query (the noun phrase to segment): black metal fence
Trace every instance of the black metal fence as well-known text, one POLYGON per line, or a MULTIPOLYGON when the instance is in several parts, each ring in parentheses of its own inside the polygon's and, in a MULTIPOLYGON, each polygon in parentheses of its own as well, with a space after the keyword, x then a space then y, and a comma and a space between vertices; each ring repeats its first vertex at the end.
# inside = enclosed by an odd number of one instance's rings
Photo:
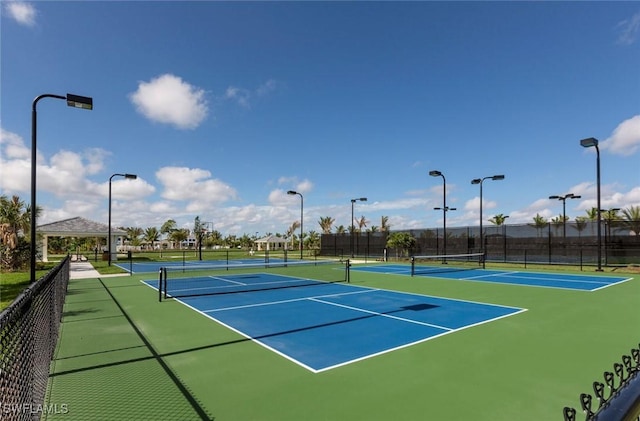
POLYGON ((11 305, 0 313, 0 419, 5 420, 39 420, 43 414, 43 406, 48 380, 50 365, 56 346, 69 277, 69 260, 68 256, 64 261, 21 293, 11 305))
POLYGON ((399 257, 417 255, 458 254, 486 251, 487 261, 502 262, 589 265, 597 264, 599 243, 601 263, 605 265, 619 265, 640 264, 640 237, 623 226, 603 223, 599 242, 597 235, 597 222, 567 223, 566 225, 550 224, 535 226, 531 224, 519 224, 483 227, 482 237, 478 226, 458 227, 447 228, 446 233, 442 228, 405 230, 397 231, 410 233, 416 240, 415 246, 406 251, 385 247, 389 233, 370 232, 351 234, 322 234, 320 255, 353 256, 368 258, 399 257))

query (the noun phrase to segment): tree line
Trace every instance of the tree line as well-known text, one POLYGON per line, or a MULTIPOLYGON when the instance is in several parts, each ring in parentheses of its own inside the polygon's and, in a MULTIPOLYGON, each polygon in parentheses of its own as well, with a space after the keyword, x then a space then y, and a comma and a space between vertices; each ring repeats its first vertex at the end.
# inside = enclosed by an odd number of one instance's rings
MULTIPOLYGON (((120 227, 126 234, 126 243, 131 246, 155 249, 159 247, 163 238, 175 248, 181 248, 190 237, 196 240, 187 246, 212 248, 217 247, 243 248, 248 249, 255 246, 258 235, 243 234, 242 236, 230 235, 224 236, 197 216, 194 221, 193 229, 178 227, 175 220, 170 219, 163 223, 161 227, 120 227)), ((0 263, 3 270, 11 271, 25 269, 30 259, 30 247, 29 240, 31 217, 31 208, 16 195, 11 197, 0 195, 0 263)), ((403 250, 412 248, 411 239, 400 233, 390 233, 389 216, 381 216, 380 225, 370 225, 370 221, 363 216, 355 218, 352 226, 339 225, 334 227, 335 219, 327 215, 317 221, 321 231, 310 230, 299 234, 300 221, 294 221, 283 234, 264 233, 264 236, 274 235, 291 242, 291 249, 298 249, 301 241, 306 250, 319 249, 321 234, 344 234, 351 233, 353 227, 354 234, 365 232, 380 232, 388 234, 389 247, 403 250)), ((640 206, 631 206, 625 209, 612 209, 601 212, 601 217, 609 227, 630 232, 640 237, 640 206)), ((100 248, 105 245, 94 243, 105 239, 85 238, 50 238, 49 247, 54 251, 69 252, 80 247, 88 250, 100 248)), ((541 230, 551 224, 557 228, 570 220, 561 215, 548 220, 537 213, 531 225, 541 230)), ((587 215, 575 217, 575 227, 579 230, 584 229, 589 221, 597 221, 597 208, 587 210, 587 215)), ((504 224, 508 217, 500 213, 487 220, 493 224, 499 226, 504 224)), ((36 217, 42 212, 39 206, 36 210, 36 217)))

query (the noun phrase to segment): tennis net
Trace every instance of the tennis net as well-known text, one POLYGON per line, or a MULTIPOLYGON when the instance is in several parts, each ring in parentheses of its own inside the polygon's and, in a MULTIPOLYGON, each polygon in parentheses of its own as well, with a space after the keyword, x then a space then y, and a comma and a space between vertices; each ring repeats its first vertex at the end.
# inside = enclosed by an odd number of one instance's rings
POLYGON ((159 270, 159 301, 170 298, 191 297, 210 295, 244 293, 321 285, 329 283, 350 282, 350 264, 348 260, 291 260, 293 261, 272 262, 257 264, 244 264, 206 267, 202 266, 183 268, 164 267, 159 270))
POLYGON ((420 275, 425 275, 437 273, 458 272, 456 271, 485 269, 485 253, 469 253, 467 254, 436 255, 424 256, 412 256, 411 261, 411 276, 420 275))

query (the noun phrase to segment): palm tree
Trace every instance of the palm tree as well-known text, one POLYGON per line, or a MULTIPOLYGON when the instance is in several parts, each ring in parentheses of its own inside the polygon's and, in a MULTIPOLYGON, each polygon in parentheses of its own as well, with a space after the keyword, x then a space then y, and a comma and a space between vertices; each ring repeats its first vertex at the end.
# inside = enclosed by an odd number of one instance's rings
POLYGON ((541 235, 541 230, 545 228, 548 224, 545 218, 543 217, 538 213, 537 213, 535 217, 533 218, 534 224, 531 226, 535 227, 538 233, 538 237, 542 236, 541 235))
MULTIPOLYGON (((2 256, 1 267, 11 270, 18 269, 26 264, 30 256, 30 250, 27 239, 30 233, 31 211, 30 206, 25 206, 25 203, 15 194, 10 200, 5 194, 0 197, 0 243, 2 251, 2 256)), ((36 218, 39 214, 42 208, 36 207, 36 218)))
POLYGON ((347 233, 348 232, 347 228, 343 225, 339 225, 341 226, 336 227, 336 234, 341 235, 343 235, 347 233))
POLYGON ((631 206, 622 211, 624 218, 620 223, 621 226, 630 231, 635 233, 636 237, 640 238, 640 206, 631 206))
POLYGON ((391 227, 391 225, 387 222, 389 221, 389 217, 387 216, 382 216, 381 219, 381 224, 380 231, 383 232, 389 232, 391 227))
POLYGON ((503 225, 508 217, 503 214, 498 214, 488 220, 491 223, 497 226, 499 226, 503 225))
POLYGON ((176 221, 172 219, 170 219, 165 222, 162 225, 160 229, 160 233, 167 236, 168 237, 171 233, 177 229, 176 221))
POLYGON ((144 234, 144 241, 151 244, 151 248, 153 251, 154 247, 154 243, 159 240, 160 234, 159 230, 155 227, 149 227, 145 229, 144 234))
POLYGON ((330 234, 331 232, 332 226, 335 221, 335 219, 331 217, 327 216, 328 217, 321 217, 319 221, 319 224, 322 230, 323 235, 324 234, 330 234))
POLYGON ((206 234, 208 235, 204 241, 204 243, 207 247, 211 247, 222 244, 222 236, 221 232, 217 230, 214 230, 206 234))
POLYGON ((594 232, 594 227, 597 226, 598 216, 598 210, 595 206, 593 208, 586 210, 588 220, 593 222, 591 225, 591 233, 593 236, 594 232))
POLYGON ((174 242, 178 244, 180 250, 181 248, 182 250, 182 242, 184 242, 188 238, 190 233, 188 229, 184 228, 186 229, 176 229, 172 231, 169 235, 169 238, 174 242))
POLYGON ((579 238, 581 236, 581 232, 585 229, 586 229, 587 223, 587 218, 582 216, 580 216, 575 218, 575 227, 579 234, 579 238))
POLYGON ((140 244, 140 238, 143 234, 143 229, 138 227, 127 227, 123 229, 127 232, 127 239, 132 246, 139 246, 140 244))
POLYGON ((558 235, 558 231, 568 219, 568 217, 563 217, 562 215, 558 215, 558 216, 551 219, 551 223, 553 224, 555 231, 556 236, 558 235))
POLYGON ((315 231, 311 230, 306 237, 305 244, 306 242, 306 248, 309 250, 315 250, 319 248, 320 242, 320 238, 319 234, 315 231))
POLYGON ((415 246, 417 240, 410 233, 404 232, 393 232, 389 237, 387 241, 386 246, 390 248, 394 248, 396 251, 396 258, 400 257, 399 256, 399 251, 404 256, 408 255, 409 250, 415 246))
POLYGON ((356 223, 358 227, 357 230, 357 232, 362 232, 362 228, 366 228, 368 222, 370 221, 366 220, 364 216, 361 216, 360 218, 356 220, 356 223))
POLYGON ((249 249, 251 246, 253 242, 252 238, 247 234, 246 233, 239 239, 240 245, 241 247, 245 249, 249 249))
POLYGON ((0 220, 2 223, 9 224, 16 234, 21 231, 24 236, 28 236, 30 232, 30 207, 25 205, 24 201, 20 200, 19 196, 14 195, 10 200, 4 194, 0 198, 0 220))
POLYGON ((290 226, 286 232, 285 237, 290 238, 292 239, 291 246, 292 249, 296 248, 295 247, 295 241, 296 237, 295 233, 296 231, 300 226, 300 222, 298 221, 294 221, 291 226, 290 226))

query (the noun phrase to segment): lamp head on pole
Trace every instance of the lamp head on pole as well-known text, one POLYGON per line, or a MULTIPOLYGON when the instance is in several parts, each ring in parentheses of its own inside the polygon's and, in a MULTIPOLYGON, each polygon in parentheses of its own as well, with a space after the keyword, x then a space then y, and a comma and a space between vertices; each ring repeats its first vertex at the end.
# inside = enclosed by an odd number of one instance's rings
POLYGON ((429 171, 429 175, 432 176, 436 177, 438 176, 442 176, 442 175, 441 171, 435 170, 431 170, 433 171, 429 171))
POLYGON ((549 196, 549 199, 556 199, 564 201, 564 200, 569 199, 578 199, 582 197, 580 195, 576 195, 572 193, 570 193, 563 196, 557 195, 555 195, 549 196))
POLYGON ((593 147, 593 146, 597 147, 599 143, 598 139, 592 137, 590 138, 582 139, 580 142, 581 146, 586 147, 593 147))
POLYGON ((476 178, 478 179, 473 179, 471 182, 471 184, 480 184, 482 181, 482 179, 476 178))
POLYGON ((69 94, 66 95, 67 105, 71 107, 84 109, 91 110, 93 109, 93 101, 91 97, 86 97, 67 93, 69 94))
POLYGON ((137 175, 135 174, 130 174, 126 173, 128 174, 124 174, 124 177, 127 179, 137 179, 137 175))
POLYGON ((291 190, 287 191, 287 194, 290 195, 294 195, 298 194, 298 192, 291 190))
POLYGON ((503 175, 495 175, 490 178, 493 180, 504 180, 505 176, 503 175))

